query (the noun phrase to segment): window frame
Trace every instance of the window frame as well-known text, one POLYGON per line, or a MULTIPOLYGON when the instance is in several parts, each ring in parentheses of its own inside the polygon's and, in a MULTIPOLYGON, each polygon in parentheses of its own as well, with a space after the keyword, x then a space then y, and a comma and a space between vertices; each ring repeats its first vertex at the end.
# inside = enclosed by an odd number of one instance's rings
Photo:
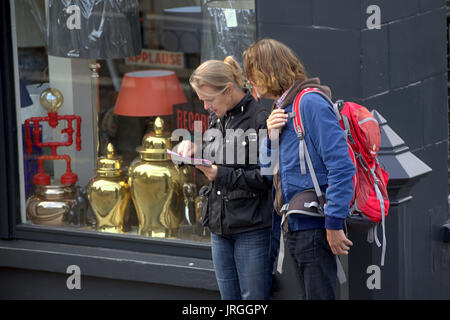
POLYGON ((0 46, 0 61, 2 72, 0 72, 0 103, 2 111, 0 114, 0 185, 4 186, 0 190, 0 237, 3 239, 11 239, 15 237, 15 229, 19 216, 16 214, 20 212, 20 194, 17 140, 16 109, 16 89, 15 72, 13 54, 14 47, 10 5, 10 1, 1 1, 0 8, 0 32, 2 39, 0 46))
POLYGON ((0 104, 2 108, 0 115, 0 185, 6 187, 0 189, 0 239, 6 239, 40 241, 115 249, 168 255, 211 260, 211 243, 180 239, 163 239, 142 237, 137 235, 105 233, 78 229, 67 227, 60 227, 54 228, 45 226, 22 224, 20 220, 21 210, 21 196, 19 156, 18 143, 18 126, 16 114, 16 102, 20 98, 19 87, 18 56, 13 19, 14 3, 10 1, 0 1, 0 32, 2 39, 0 46, 0 62, 3 72, 0 73, 0 104))

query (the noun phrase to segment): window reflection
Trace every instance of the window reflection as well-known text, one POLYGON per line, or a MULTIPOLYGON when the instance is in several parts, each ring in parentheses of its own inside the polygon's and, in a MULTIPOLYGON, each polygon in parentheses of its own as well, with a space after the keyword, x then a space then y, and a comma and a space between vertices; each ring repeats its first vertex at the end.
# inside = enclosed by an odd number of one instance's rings
POLYGON ((208 182, 201 172, 188 165, 179 166, 173 163, 164 151, 178 142, 169 140, 172 130, 183 128, 194 134, 194 120, 202 123, 197 129, 203 132, 207 129, 209 115, 189 85, 189 76, 202 61, 233 55, 240 61, 243 50, 255 40, 254 1, 158 0, 104 1, 19 0, 14 3, 19 72, 24 100, 17 106, 18 120, 22 126, 21 160, 23 169, 22 224, 32 223, 50 227, 80 228, 97 232, 110 232, 144 236, 209 241, 208 231, 202 224, 203 200, 197 191, 208 182), (43 108, 41 94, 50 88, 59 90, 62 96, 61 107, 51 114, 43 108), (82 119, 80 131, 81 149, 77 149, 77 126, 75 120, 70 130, 67 121, 54 120, 66 116, 76 116, 82 119), (50 183, 33 179, 40 170, 50 177, 50 183), (60 178, 69 172, 76 176, 76 182, 69 184, 60 178), (37 142, 60 143, 58 147, 39 147, 37 142), (70 168, 66 161, 54 160, 64 156, 70 157, 70 168), (29 127, 25 127, 26 120, 34 118, 29 127))

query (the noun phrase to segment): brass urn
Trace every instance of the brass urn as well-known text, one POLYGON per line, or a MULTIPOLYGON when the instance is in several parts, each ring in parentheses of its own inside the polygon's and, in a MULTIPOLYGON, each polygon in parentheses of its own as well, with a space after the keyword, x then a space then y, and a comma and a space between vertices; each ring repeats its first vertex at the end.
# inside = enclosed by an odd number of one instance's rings
POLYGON ((96 172, 96 176, 91 179, 87 187, 88 198, 96 220, 96 230, 105 232, 124 233, 124 218, 126 210, 130 200, 130 189, 127 180, 127 178, 122 169, 121 158, 115 155, 114 148, 110 142, 107 147, 107 156, 99 158, 96 172))
POLYGON ((77 203, 77 190, 75 184, 56 184, 54 185, 45 185, 43 186, 37 185, 35 193, 27 200, 26 209, 27 218, 36 224, 40 224, 50 226, 64 226, 68 225, 68 220, 70 219, 71 211, 77 203))
POLYGON ((189 166, 184 166, 180 167, 174 164, 165 151, 172 148, 171 141, 169 136, 163 133, 164 125, 164 121, 158 116, 154 123, 154 132, 146 134, 143 138, 142 146, 135 149, 139 152, 140 156, 132 162, 129 168, 129 182, 131 190, 131 197, 136 209, 138 220, 138 235, 156 237, 178 237, 178 230, 186 215, 186 208, 184 198, 184 194, 190 197, 189 193, 197 191, 193 188, 187 186, 193 182, 193 169, 189 166))

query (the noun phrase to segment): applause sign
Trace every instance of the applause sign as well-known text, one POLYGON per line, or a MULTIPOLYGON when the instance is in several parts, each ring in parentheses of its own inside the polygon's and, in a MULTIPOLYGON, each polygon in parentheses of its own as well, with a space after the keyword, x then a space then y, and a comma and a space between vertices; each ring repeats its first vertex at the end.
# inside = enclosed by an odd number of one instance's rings
POLYGON ((142 49, 141 54, 137 56, 133 57, 129 57, 125 59, 125 63, 129 65, 141 65, 157 67, 180 68, 184 68, 184 54, 181 52, 173 52, 160 50, 142 49))

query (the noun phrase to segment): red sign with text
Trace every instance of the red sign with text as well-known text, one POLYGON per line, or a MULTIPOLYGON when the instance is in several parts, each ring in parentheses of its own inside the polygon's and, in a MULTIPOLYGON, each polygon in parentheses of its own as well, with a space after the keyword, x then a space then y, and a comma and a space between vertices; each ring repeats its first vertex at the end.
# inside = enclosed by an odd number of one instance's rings
POLYGON ((142 49, 141 54, 138 56, 125 58, 126 64, 133 65, 142 65, 159 67, 178 68, 184 68, 184 54, 181 52, 173 52, 160 50, 142 49))
POLYGON ((201 125, 202 133, 208 129, 209 119, 209 114, 205 110, 201 108, 197 108, 192 104, 175 104, 174 107, 174 119, 175 127, 185 129, 194 134, 194 121, 201 121, 202 127, 201 125))

